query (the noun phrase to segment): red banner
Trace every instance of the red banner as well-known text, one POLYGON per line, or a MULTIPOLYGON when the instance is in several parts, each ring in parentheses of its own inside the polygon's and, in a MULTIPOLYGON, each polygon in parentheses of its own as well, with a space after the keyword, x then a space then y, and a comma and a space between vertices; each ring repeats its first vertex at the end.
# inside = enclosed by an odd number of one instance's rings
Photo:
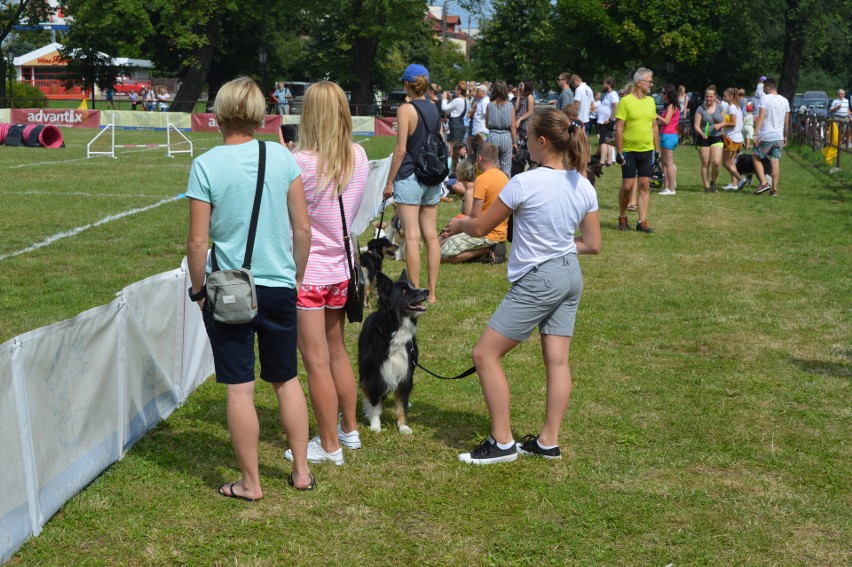
POLYGON ((100 111, 95 110, 61 109, 13 109, 11 112, 11 123, 16 124, 24 123, 39 124, 49 124, 69 128, 92 128, 96 129, 100 127, 100 111))
POLYGON ((375 118, 375 136, 396 136, 397 132, 397 118, 375 118))
MULTIPOLYGON (((218 131, 218 125, 215 114, 210 113, 191 114, 191 128, 193 132, 214 132, 218 131)), ((281 117, 277 115, 266 115, 263 126, 256 131, 266 134, 277 134, 281 124, 281 117)))

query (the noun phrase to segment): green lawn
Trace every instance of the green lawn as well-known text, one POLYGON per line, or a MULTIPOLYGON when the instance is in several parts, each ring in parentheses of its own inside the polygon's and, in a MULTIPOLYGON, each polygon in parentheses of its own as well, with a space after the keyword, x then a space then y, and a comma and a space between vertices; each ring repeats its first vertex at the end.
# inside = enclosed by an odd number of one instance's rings
MULTIPOLYGON (((260 383, 256 399, 262 424, 260 454, 265 498, 254 505, 217 496, 216 487, 239 477, 226 428, 224 389, 209 379, 187 402, 50 520, 12 559, 13 565, 252 565, 463 564, 842 565, 851 563, 850 390, 852 343, 850 336, 852 229, 848 177, 831 177, 789 152, 783 157, 780 196, 702 192, 695 149, 681 146, 676 153, 680 180, 677 197, 652 197, 652 235, 616 231, 618 170, 610 167, 598 182, 603 238, 601 255, 581 258, 586 284, 571 352, 575 391, 561 437, 562 461, 521 460, 512 464, 475 468, 458 462, 457 453, 471 449, 490 429, 476 377, 454 382, 437 381, 418 371, 411 411, 412 437, 396 434, 389 409, 379 436, 362 425, 363 450, 346 453, 345 467, 315 466, 318 490, 305 495, 288 488, 283 438, 271 389, 260 383)), ((103 225, 0 262, 0 341, 108 302, 124 285, 180 265, 189 217, 184 199, 103 225)), ((85 160, 85 145, 94 131, 66 130, 66 150, 0 149, 0 257, 110 215, 153 204, 184 191, 190 157, 167 158, 161 150, 123 150, 117 159, 85 160)), ((469 351, 507 289, 506 266, 442 265, 436 305, 420 321, 421 362, 445 376, 469 367, 469 351)), ((538 335, 506 356, 516 438, 538 430, 544 411, 544 380, 538 335)), ((163 133, 119 131, 117 143, 162 143, 163 133)), ((362 138, 372 159, 388 155, 393 139, 362 138)), ((198 153, 218 143, 217 135, 191 134, 198 153)), ((439 224, 458 212, 457 204, 441 204, 439 224)), ((397 276, 403 264, 387 260, 385 272, 397 276)), ((359 324, 347 335, 353 357, 359 324)))

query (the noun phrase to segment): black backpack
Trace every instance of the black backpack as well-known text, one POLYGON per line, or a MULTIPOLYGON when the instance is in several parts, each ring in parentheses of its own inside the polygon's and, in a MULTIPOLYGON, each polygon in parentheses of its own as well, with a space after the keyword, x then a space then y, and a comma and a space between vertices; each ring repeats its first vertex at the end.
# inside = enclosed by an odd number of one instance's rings
POLYGON ((446 143, 436 132, 431 131, 422 113, 416 105, 412 103, 426 131, 426 136, 424 142, 416 156, 412 155, 416 177, 423 184, 429 186, 437 185, 443 182, 449 173, 448 160, 449 155, 446 143))

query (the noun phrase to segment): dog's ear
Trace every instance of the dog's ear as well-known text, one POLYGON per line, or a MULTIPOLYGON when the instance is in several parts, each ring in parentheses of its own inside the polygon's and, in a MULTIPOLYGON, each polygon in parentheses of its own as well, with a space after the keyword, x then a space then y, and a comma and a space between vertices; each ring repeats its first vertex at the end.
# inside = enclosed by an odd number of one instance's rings
POLYGON ((410 280, 407 274, 407 271, 404 267, 398 279, 398 281, 403 282, 407 282, 411 284, 410 280))
POLYGON ((376 284, 378 291, 380 297, 389 294, 393 285, 392 280, 386 275, 380 271, 376 275, 376 284))

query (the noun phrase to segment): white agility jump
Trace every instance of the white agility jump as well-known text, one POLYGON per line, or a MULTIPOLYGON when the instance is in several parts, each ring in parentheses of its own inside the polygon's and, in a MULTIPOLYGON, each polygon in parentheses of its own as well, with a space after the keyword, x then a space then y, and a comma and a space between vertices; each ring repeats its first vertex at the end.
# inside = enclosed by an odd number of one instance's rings
POLYGON ((113 116, 113 121, 102 129, 87 145, 87 159, 99 155, 105 155, 117 159, 115 153, 116 148, 167 148, 167 157, 171 158, 178 154, 188 153, 192 158, 193 152, 193 144, 174 124, 168 122, 166 130, 166 144, 115 144, 115 122, 113 116), (92 145, 107 132, 109 133, 110 146, 108 151, 93 150, 92 145), (178 139, 176 144, 188 144, 188 149, 173 149, 172 142, 172 129, 182 140, 178 139))

